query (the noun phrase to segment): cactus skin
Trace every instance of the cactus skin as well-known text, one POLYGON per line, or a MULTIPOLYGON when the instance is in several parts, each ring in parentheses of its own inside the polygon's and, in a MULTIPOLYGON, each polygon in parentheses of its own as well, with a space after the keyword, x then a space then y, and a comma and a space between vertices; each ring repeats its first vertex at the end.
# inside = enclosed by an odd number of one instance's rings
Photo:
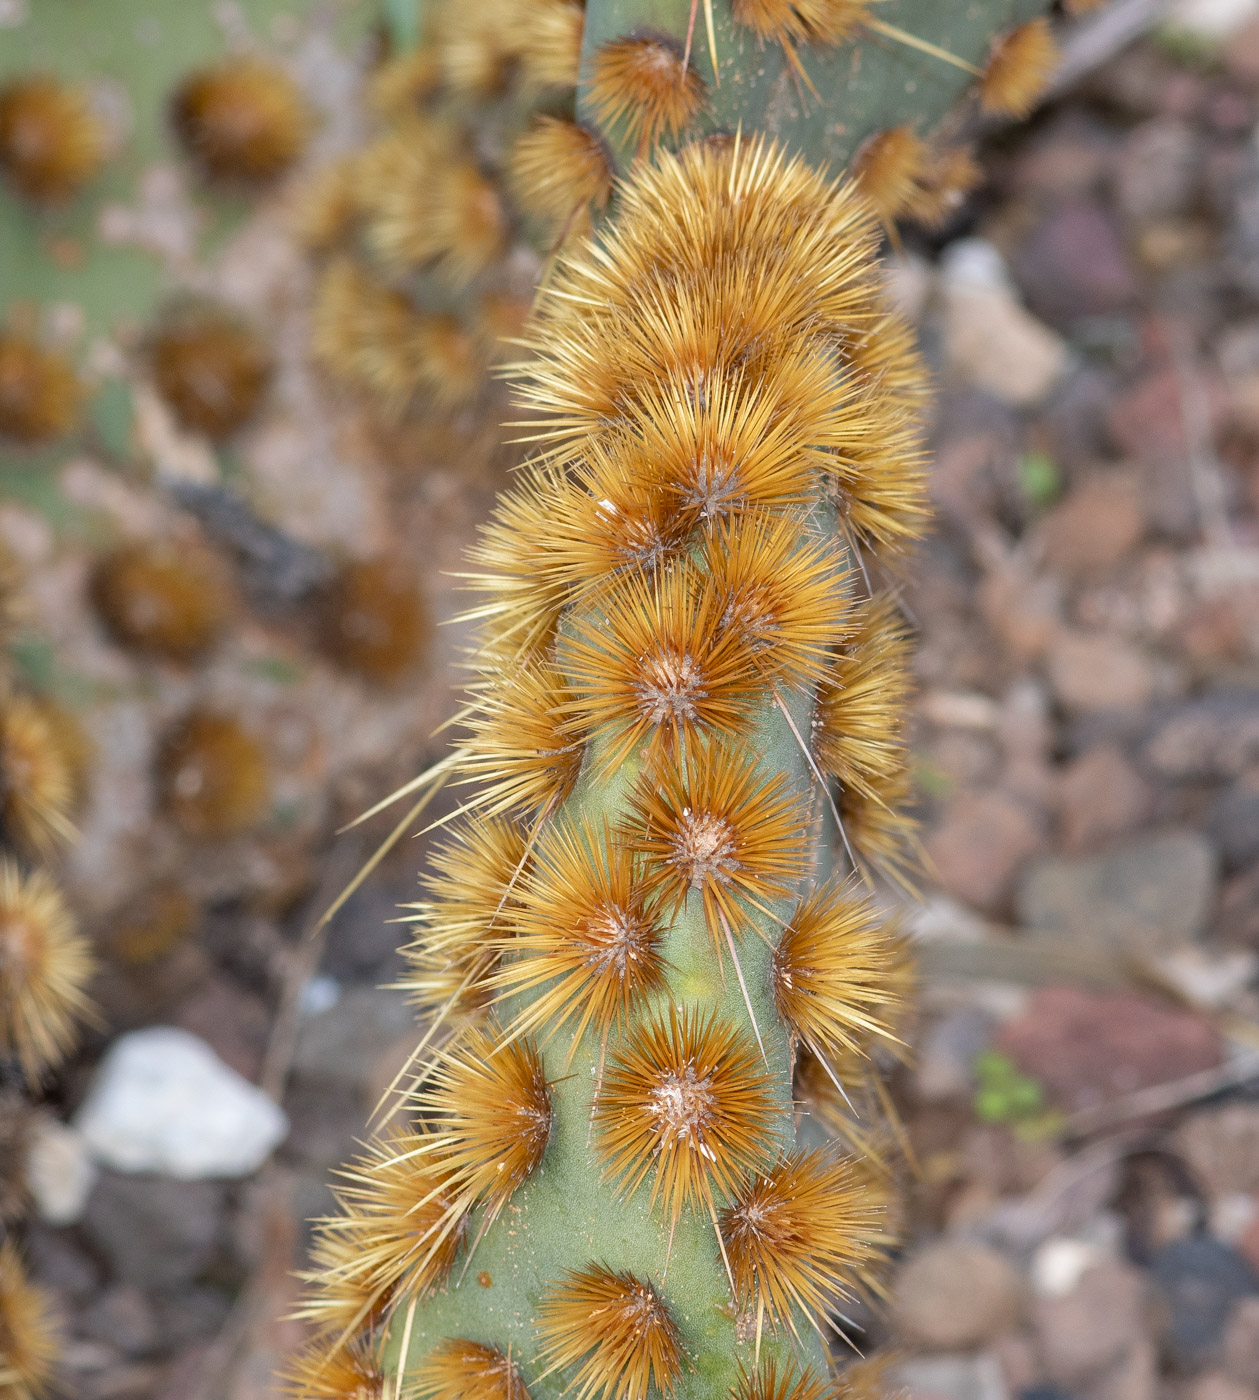
MULTIPOLYGON (((971 73, 880 33, 858 32, 835 46, 803 45, 797 53, 817 96, 799 80, 783 48, 738 25, 728 4, 714 0, 712 11, 719 80, 715 80, 705 26, 704 1, 700 1, 691 43, 691 59, 704 84, 705 106, 685 139, 713 132, 766 131, 819 166, 844 167, 873 134, 909 122, 923 134, 944 119, 975 84, 971 73)), ((994 36, 1043 14, 1045 0, 985 0, 972 4, 910 0, 881 0, 871 8, 871 15, 972 65, 982 66, 994 36)), ((629 34, 664 34, 684 49, 691 13, 691 0, 609 0, 587 6, 578 107, 579 118, 601 127, 592 99, 593 65, 602 46, 629 34)), ((616 127, 602 131, 623 174, 635 150, 616 127)))

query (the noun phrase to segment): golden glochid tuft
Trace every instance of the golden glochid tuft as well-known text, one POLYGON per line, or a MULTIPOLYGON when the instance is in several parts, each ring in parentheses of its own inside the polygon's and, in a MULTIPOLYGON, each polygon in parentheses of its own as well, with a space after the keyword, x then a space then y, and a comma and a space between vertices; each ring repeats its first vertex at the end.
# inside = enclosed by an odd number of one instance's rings
POLYGON ((486 695, 480 708, 467 719, 468 735, 460 741, 461 766, 467 777, 460 781, 479 783, 475 805, 490 816, 512 809, 551 813, 570 795, 580 772, 585 748, 580 739, 566 731, 562 709, 569 692, 558 668, 540 656, 502 674, 498 686, 486 695))
POLYGON ((87 93, 44 74, 17 78, 0 89, 0 168, 20 194, 37 203, 59 203, 72 197, 96 174, 107 156, 107 128, 93 109, 87 93))
POLYGON ((396 160, 399 170, 387 165, 366 196, 369 240, 385 265, 398 271, 431 266, 452 285, 461 286, 476 277, 502 256, 508 235, 508 217, 494 182, 473 163, 459 156, 446 133, 434 134, 414 123, 388 139, 406 147, 396 160))
POLYGON ((545 831, 536 848, 534 864, 518 885, 509 931, 498 944, 509 959, 492 978, 502 997, 534 993, 512 1024, 514 1032, 546 1027, 553 1031, 573 1022, 573 1050, 589 1025, 604 1039, 614 1025, 622 1029, 647 996, 666 986, 666 965, 661 948, 664 926, 642 883, 633 856, 615 841, 608 827, 561 817, 545 831))
POLYGON ((384 1400, 386 1377, 369 1337, 357 1337, 344 1345, 336 1345, 324 1339, 317 1340, 308 1346, 282 1377, 284 1392, 294 1400, 384 1400))
POLYGON ((0 1053, 15 1057, 29 1081, 35 1084, 48 1069, 55 1068, 75 1044, 77 1022, 91 1014, 91 1005, 84 991, 96 966, 87 940, 77 931, 74 919, 59 889, 41 870, 25 875, 13 861, 0 858, 0 1053))
POLYGON ((836 1388, 828 1378, 810 1367, 800 1368, 792 1357, 780 1364, 776 1357, 766 1354, 752 1370, 742 1368, 732 1394, 732 1400, 837 1400, 836 1388))
POLYGON ((0 1394, 12 1400, 41 1400, 51 1389, 59 1359, 61 1336, 50 1298, 29 1280, 15 1242, 10 1238, 0 1244, 0 1394))
POLYGON ((189 152, 211 178, 253 184, 269 182, 289 170, 303 153, 313 122, 308 104, 292 78, 276 65, 251 57, 232 57, 217 67, 190 74, 176 93, 171 106, 174 125, 189 152))
POLYGON ((122 645, 143 655, 187 665, 202 658, 217 642, 235 613, 237 599, 222 561, 207 548, 185 540, 157 539, 120 546, 98 562, 90 585, 93 604, 112 637, 122 645))
POLYGON ((567 0, 526 0, 519 8, 519 37, 521 74, 526 83, 539 88, 572 88, 577 84, 585 16, 584 5, 567 0))
POLYGON ((864 142, 853 160, 853 170, 862 191, 871 202, 883 223, 888 226, 912 209, 928 159, 927 144, 906 124, 879 132, 864 142))
POLYGON ((605 211, 612 195, 613 177, 607 150, 598 135, 574 122, 542 114, 513 145, 508 173, 513 194, 522 209, 546 223, 561 238, 586 234, 593 218, 605 211))
POLYGON ((531 1400, 514 1361, 494 1347, 462 1338, 449 1338, 436 1343, 415 1372, 413 1400, 531 1400))
POLYGON ((349 237, 361 212, 357 155, 351 154, 326 163, 301 184, 295 195, 292 217, 294 229, 301 242, 314 253, 326 253, 349 237))
POLYGON ((814 722, 813 749, 821 769, 845 786, 869 797, 881 796, 884 784, 894 780, 904 767, 906 756, 903 730, 911 685, 909 665, 910 641, 907 627, 894 601, 886 597, 873 600, 857 617, 854 629, 832 658, 830 668, 818 692, 814 722))
POLYGON ((82 398, 82 390, 74 368, 64 356, 18 334, 0 331, 0 443, 6 438, 25 446, 36 446, 64 436, 75 426, 82 398))
POLYGON ((751 656, 760 679, 796 688, 814 688, 827 670, 830 650, 842 641, 849 629, 851 581, 833 545, 810 534, 804 519, 793 513, 777 515, 767 512, 721 521, 705 541, 705 563, 721 604, 722 629, 736 637, 751 656))
POLYGON ((485 979, 499 958, 497 941, 508 931, 520 896, 516 887, 526 870, 526 837, 518 824, 499 816, 462 824, 432 852, 424 882, 427 898, 412 906, 419 929, 416 939, 403 950, 410 967, 400 986, 410 994, 423 1016, 477 1017, 489 1000, 485 979))
POLYGON ((740 900, 762 900, 787 893, 806 867, 806 804, 792 793, 782 774, 762 775, 755 757, 728 744, 689 745, 676 765, 648 766, 631 794, 624 838, 629 848, 645 857, 645 883, 661 895, 667 909, 678 911, 692 890, 701 893, 709 930, 718 946, 747 922, 740 900))
POLYGON ((704 104, 704 83, 693 65, 684 66, 682 52, 670 38, 647 36, 617 39, 604 44, 594 56, 589 84, 589 105, 602 126, 623 125, 627 139, 645 150, 661 139, 677 137, 698 114, 704 104))
POLYGON ((424 655, 431 633, 429 613, 412 574, 389 559, 350 562, 340 569, 318 599, 319 642, 326 655, 340 667, 378 685, 393 685, 414 670, 424 655))
POLYGON ((191 302, 171 310, 154 334, 149 351, 154 382, 182 428, 217 439, 227 437, 247 424, 258 411, 272 378, 273 364, 270 350, 254 328, 232 310, 211 303, 191 302))
POLYGON ((653 574, 630 573, 607 589, 588 613, 577 613, 559 644, 559 665, 570 678, 574 697, 562 705, 574 738, 605 730, 608 743, 600 761, 609 772, 642 749, 674 753, 703 736, 733 737, 741 731, 756 700, 759 680, 752 647, 735 627, 725 625, 726 595, 696 569, 681 563, 653 574))
POLYGON ((415 113, 419 105, 437 91, 441 80, 440 66, 433 46, 424 44, 392 56, 372 73, 368 84, 367 99, 372 109, 384 119, 404 118, 415 113))
POLYGON ((545 1375, 561 1369, 571 1372, 566 1392, 576 1400, 642 1400, 653 1387, 663 1398, 671 1395, 682 1372, 683 1354, 679 1329, 664 1299, 650 1282, 597 1264, 571 1272, 551 1287, 538 1307, 538 1325, 542 1359, 551 1363, 545 1375))
POLYGON ((1038 17, 994 39, 979 83, 979 103, 984 112, 1018 119, 1027 116, 1045 91, 1058 61, 1058 50, 1048 19, 1038 17))
POLYGON ((260 742, 234 718, 205 710, 195 710, 178 723, 162 742, 158 758, 158 780, 163 807, 179 829, 193 839, 217 840, 239 835, 256 826, 265 817, 271 796, 267 756, 260 742))
POLYGON ((311 349, 314 360, 333 377, 377 399, 387 414, 399 415, 425 386, 424 325, 421 316, 403 294, 387 286, 359 267, 351 257, 342 255, 329 262, 316 281, 312 307, 311 349))
POLYGON ((889 1014, 896 1010, 887 983, 887 969, 894 946, 894 936, 869 899, 858 896, 851 885, 830 882, 802 900, 787 922, 772 956, 770 981, 776 1009, 793 1034, 823 1060, 837 1052, 861 1053, 875 1038, 890 1039, 889 1014))
POLYGON ((737 23, 752 30, 762 41, 775 40, 789 49, 798 42, 832 46, 855 37, 868 18, 871 0, 734 0, 734 15, 737 23))
POLYGON ((500 1213, 517 1187, 540 1165, 550 1138, 553 1115, 551 1093, 540 1054, 531 1039, 521 1036, 505 1044, 498 1033, 473 1029, 464 1036, 454 1050, 442 1051, 424 1084, 410 1093, 406 1104, 429 1128, 426 1150, 439 1161, 464 1209, 476 1202, 484 1206, 483 1226, 500 1213))
POLYGON ((952 145, 929 150, 925 165, 918 176, 917 185, 906 211, 907 216, 928 230, 938 230, 957 214, 969 194, 979 186, 983 178, 983 172, 972 150, 968 146, 952 145))
POLYGON ((71 757, 44 701, 17 692, 0 701, 0 839, 27 856, 47 857, 61 844, 71 839, 75 831, 69 817, 76 797, 75 778, 71 757))
POLYGON ((445 1165, 433 1157, 427 1133, 392 1130, 373 1140, 352 1165, 341 1169, 334 1192, 347 1214, 320 1222, 324 1267, 315 1274, 316 1290, 302 1308, 303 1315, 319 1323, 347 1326, 376 1321, 402 1293, 425 1296, 445 1282, 463 1244, 467 1229, 467 1208, 460 1204, 445 1165), (356 1312, 346 1316, 349 1306, 356 1305, 356 1312))
POLYGON ((715 1198, 732 1193, 745 1172, 765 1166, 774 1153, 781 1112, 773 1096, 773 1081, 749 1032, 713 1013, 706 1016, 691 1007, 680 1012, 672 1003, 667 1014, 633 1023, 609 1059, 594 1112, 599 1152, 608 1179, 614 1179, 625 1195, 632 1195, 654 1169, 651 1202, 659 1201, 667 1219, 676 1224, 684 1205, 713 1214, 715 1198))
POLYGON ((849 1164, 826 1150, 794 1149, 766 1172, 758 1174, 739 1189, 721 1214, 719 1223, 740 1307, 756 1314, 758 1334, 765 1318, 798 1334, 797 1312, 819 1329, 841 1299, 851 1295, 851 1283, 872 1250, 864 1240, 879 1225, 862 1183, 849 1164))

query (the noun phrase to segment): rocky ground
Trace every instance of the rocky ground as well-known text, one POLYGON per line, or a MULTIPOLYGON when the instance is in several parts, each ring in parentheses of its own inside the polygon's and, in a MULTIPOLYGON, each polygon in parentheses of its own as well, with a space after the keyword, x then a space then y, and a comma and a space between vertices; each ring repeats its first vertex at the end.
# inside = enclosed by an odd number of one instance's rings
MULTIPOLYGON (((928 876, 905 917, 919 938, 923 980, 913 1062, 895 1086, 915 1158, 892 1306, 861 1310, 862 1349, 890 1352, 895 1383, 924 1400, 1259 1400, 1259 20, 1220 50, 1197 38, 1150 36, 1107 61, 984 154, 990 182, 935 244, 908 239, 895 262, 896 293, 918 321, 941 387, 933 432, 938 526, 908 572, 904 600, 921 636, 915 745, 928 876)), ((287 795, 264 834, 190 860, 197 930, 151 957, 108 954, 98 994, 105 1016, 47 1106, 31 1173, 42 1217, 26 1232, 32 1266, 69 1318, 68 1388, 86 1400, 260 1400, 301 1328, 288 1321, 308 1218, 331 1205, 327 1183, 414 1039, 408 1009, 387 984, 398 970, 396 904, 413 897, 420 844, 406 840, 321 935, 317 914, 390 826, 387 817, 335 843, 333 829, 440 750, 426 735, 453 704, 446 684, 458 637, 448 630, 406 688, 378 694, 314 657, 297 623, 260 610, 196 682, 196 691, 263 717, 287 795), (130 1121, 107 1093, 123 1032, 158 1024, 182 1033, 157 1045, 177 1099, 160 1126, 130 1121), (191 1083, 202 1112, 181 1118, 177 1090, 191 1083)), ((359 553, 406 552, 440 621, 458 609, 448 577, 506 467, 483 440, 491 406, 441 432, 381 441, 345 406, 311 438, 321 396, 293 351, 278 408, 241 450, 250 501, 300 545, 336 557, 354 519, 359 553)), ((26 564, 51 653, 99 687, 92 732, 110 784, 97 783, 68 879, 85 917, 106 920, 181 855, 154 821, 148 755, 165 719, 188 702, 187 679, 139 668, 100 643, 82 597, 91 548, 51 536, 33 507, 0 505, 0 534, 26 564)), ((302 272, 261 220, 215 266, 223 294, 300 308, 302 272)), ((87 457, 66 467, 62 493, 117 530, 164 529, 153 498, 87 457)), ((184 472, 159 419, 151 455, 184 472)))

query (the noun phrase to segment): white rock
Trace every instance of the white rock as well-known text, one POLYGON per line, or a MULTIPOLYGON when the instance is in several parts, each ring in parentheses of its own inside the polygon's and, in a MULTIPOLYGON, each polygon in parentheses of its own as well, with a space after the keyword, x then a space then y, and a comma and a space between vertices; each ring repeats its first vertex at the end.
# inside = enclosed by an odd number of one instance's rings
POLYGON ((1205 40, 1220 42, 1231 38, 1259 13, 1259 0, 1175 0, 1166 21, 1169 27, 1190 33, 1205 40))
POLYGON ((941 303, 944 352, 954 374, 1016 407, 1031 407, 1045 399, 1067 370, 1070 355, 1065 341, 1022 307, 1009 280, 1001 254, 992 244, 980 239, 959 240, 946 251, 941 264, 941 303))
POLYGON ((1072 1293, 1083 1274, 1106 1257, 1106 1252, 1094 1242, 1060 1236, 1056 1236, 1044 1241, 1035 1252, 1031 1266, 1031 1279, 1034 1291, 1039 1297, 1060 1298, 1072 1293))
POLYGON ((75 1123, 99 1163, 122 1173, 152 1172, 186 1180, 244 1176, 256 1170, 287 1133, 287 1117, 266 1095, 221 1061, 203 1041, 183 1029, 155 1026, 119 1037, 105 1057, 75 1123))
POLYGON ((85 1140, 74 1128, 42 1113, 37 1119, 32 1134, 25 1170, 26 1184, 40 1218, 55 1226, 69 1226, 81 1218, 98 1171, 89 1154, 85 1140))

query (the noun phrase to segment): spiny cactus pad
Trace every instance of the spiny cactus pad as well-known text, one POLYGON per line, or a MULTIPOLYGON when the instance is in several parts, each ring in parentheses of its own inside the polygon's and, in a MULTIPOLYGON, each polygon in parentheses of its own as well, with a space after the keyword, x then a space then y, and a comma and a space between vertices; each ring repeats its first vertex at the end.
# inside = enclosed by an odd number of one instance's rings
POLYGON ((868 597, 863 577, 925 522, 917 422, 924 382, 907 333, 881 292, 875 217, 851 184, 834 185, 762 140, 698 145, 639 170, 598 243, 561 260, 539 302, 518 381, 539 451, 485 533, 475 565, 485 600, 470 732, 457 749, 453 777, 477 780, 420 912, 409 986, 438 1031, 398 1102, 399 1115, 340 1183, 346 1214, 325 1223, 308 1315, 327 1326, 323 1347, 381 1327, 382 1365, 417 1396, 715 1397, 796 1372, 805 1395, 825 1377, 827 1319, 878 1265, 882 1196, 839 1151, 796 1144, 791 1067, 803 1043, 826 1062, 888 1040, 896 995, 894 941, 853 881, 836 885, 830 873, 847 795, 830 795, 815 753, 814 702, 849 661, 844 646, 860 634, 889 698, 874 742, 889 764, 863 774, 875 801, 904 778, 900 736, 904 651, 899 625, 868 597), (469 1356, 491 1347, 505 1388, 478 1390, 469 1356), (845 963, 817 932, 845 940, 845 963))

